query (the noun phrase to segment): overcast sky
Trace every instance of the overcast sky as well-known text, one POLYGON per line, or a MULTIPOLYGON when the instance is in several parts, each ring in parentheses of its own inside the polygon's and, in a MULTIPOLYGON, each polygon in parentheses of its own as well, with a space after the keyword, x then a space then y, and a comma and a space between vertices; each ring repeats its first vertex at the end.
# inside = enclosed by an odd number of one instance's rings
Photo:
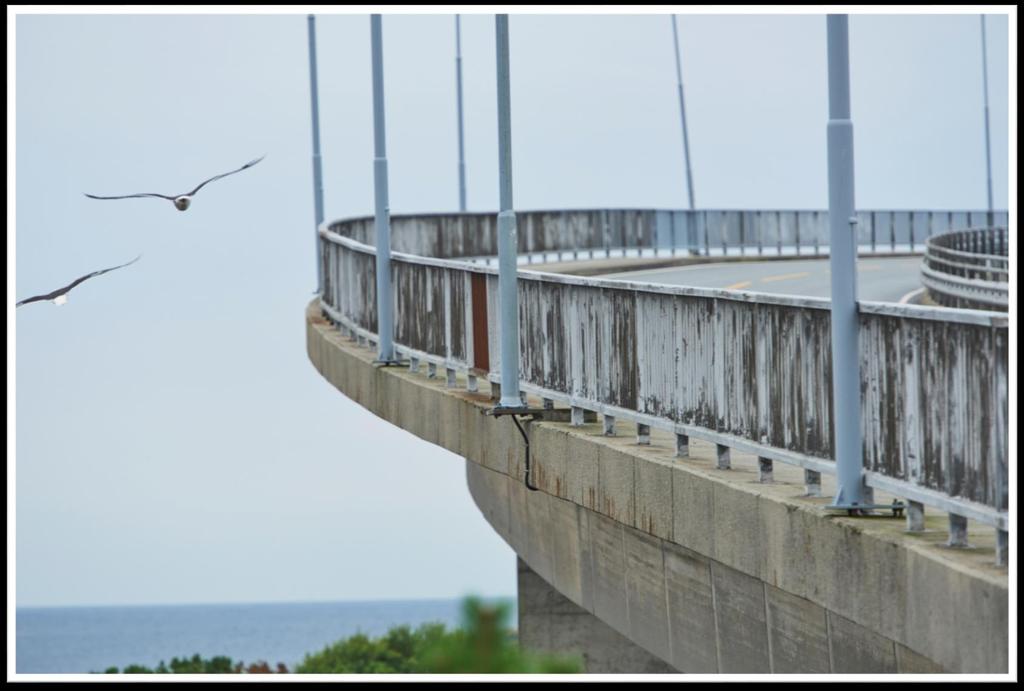
MULTIPOLYGON (((303 312, 315 283, 307 15, 19 15, 9 28, 9 46, 16 38, 15 142, 16 212, 7 229, 16 235, 16 260, 9 255, 8 323, 16 327, 16 409, 8 407, 8 431, 16 430, 17 569, 17 605, 396 599, 515 594, 515 556, 484 520, 467 493, 463 460, 381 421, 325 383, 306 358, 303 312), (263 163, 205 187, 185 214, 161 200, 93 201, 81 193, 181 192, 264 153, 263 163), (79 286, 64 307, 39 302, 14 311, 14 300, 54 289, 89 271, 122 263, 142 252, 139 263, 79 286)), ((669 16, 512 16, 510 23, 515 208, 687 206, 669 16)), ((827 95, 824 15, 683 15, 678 23, 697 206, 736 208, 825 208, 827 95)), ((857 206, 861 208, 984 208, 986 200, 980 33, 978 14, 851 17, 850 42, 857 206)), ((390 194, 392 213, 455 210, 458 201, 453 15, 386 15, 383 24, 390 194)), ((332 219, 373 212, 370 23, 366 14, 317 17, 326 215, 332 219)), ((493 14, 463 15, 462 28, 469 209, 494 210, 498 197, 494 28, 493 14)), ((1008 205, 1008 18, 990 15, 987 28, 995 206, 1008 205)))

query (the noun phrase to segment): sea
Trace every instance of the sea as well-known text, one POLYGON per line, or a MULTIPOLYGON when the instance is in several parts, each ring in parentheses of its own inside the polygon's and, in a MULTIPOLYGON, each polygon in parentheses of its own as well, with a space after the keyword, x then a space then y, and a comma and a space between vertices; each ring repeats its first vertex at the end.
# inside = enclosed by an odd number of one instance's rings
MULTIPOLYGON (((309 653, 314 653, 339 640, 359 632, 378 637, 394 626, 441 622, 454 629, 460 623, 462 599, 396 601, 235 604, 16 608, 16 673, 83 674, 136 664, 151 668, 174 657, 191 657, 198 652, 203 659, 221 655, 246 664, 265 660, 272 667, 283 662, 290 671, 309 653)), ((484 599, 489 603, 503 602, 511 606, 510 627, 516 627, 515 599, 484 599)))

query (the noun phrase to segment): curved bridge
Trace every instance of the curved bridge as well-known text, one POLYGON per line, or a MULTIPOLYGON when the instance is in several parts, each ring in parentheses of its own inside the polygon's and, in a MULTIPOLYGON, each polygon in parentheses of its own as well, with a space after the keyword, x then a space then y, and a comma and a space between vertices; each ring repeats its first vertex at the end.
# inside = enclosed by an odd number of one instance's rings
MULTIPOLYGON (((1000 671, 1006 668, 1006 575, 994 562, 1005 562, 1007 534, 1007 320, 996 313, 861 302, 862 416, 866 481, 883 499, 909 499, 907 522, 830 518, 823 508, 832 481, 829 301, 744 292, 651 285, 520 271, 519 282, 522 388, 550 410, 565 405, 564 420, 529 424, 536 492, 524 488, 526 447, 513 426, 480 414, 496 391, 499 367, 496 272, 478 263, 396 252, 392 256, 396 348, 411 361, 409 371, 372 368, 372 352, 345 342, 329 323, 363 344, 377 340, 375 250, 365 243, 372 219, 335 222, 319 232, 323 292, 308 325, 310 358, 343 392, 393 422, 466 456, 471 492, 492 524, 555 592, 672 668, 690 671, 842 671, 1000 671), (435 429, 423 419, 425 409, 445 411, 435 429), (621 437, 623 421, 635 426, 635 436, 621 437), (968 521, 991 528, 969 534, 968 521), (422 405, 403 413, 410 400, 422 405)), ((704 213, 704 254, 715 237, 729 253, 730 225, 708 232, 707 213, 734 213, 740 220, 740 246, 785 253, 780 218, 818 212, 679 212, 603 210, 518 213, 520 252, 576 252, 624 246, 701 251, 693 239, 704 213)), ((480 257, 495 247, 493 214, 394 217, 394 247, 428 255, 480 257)), ((915 219, 929 229, 961 212, 868 212, 908 217, 914 242, 915 219)))
POLYGON ((1006 311, 1008 307, 1009 261, 1007 227, 952 231, 930 238, 927 242, 921 277, 930 297, 939 304, 956 307, 986 309, 1006 311))

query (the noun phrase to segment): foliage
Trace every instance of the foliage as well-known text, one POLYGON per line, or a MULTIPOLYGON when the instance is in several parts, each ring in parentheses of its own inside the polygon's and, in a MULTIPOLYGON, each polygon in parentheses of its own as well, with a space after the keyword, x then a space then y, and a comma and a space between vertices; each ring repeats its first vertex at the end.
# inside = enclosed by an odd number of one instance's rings
POLYGON ((307 656, 294 670, 298 673, 345 674, 366 673, 471 673, 476 674, 499 673, 511 674, 528 673, 577 673, 582 670, 578 659, 533 655, 522 652, 507 625, 510 613, 509 605, 486 606, 477 598, 468 598, 463 605, 462 628, 447 632, 443 624, 428 624, 411 631, 407 626, 392 629, 383 637, 372 639, 363 634, 358 634, 329 646, 319 653, 307 656))
POLYGON ((485 606, 477 598, 468 598, 463 605, 462 627, 426 650, 422 658, 421 672, 430 673, 520 674, 525 673, 578 673, 582 671, 580 661, 575 658, 530 654, 520 650, 507 624, 511 609, 504 603, 493 607, 485 606))
POLYGON ((419 656, 423 650, 434 646, 439 641, 452 635, 443 624, 424 624, 413 631, 408 625, 392 628, 382 637, 374 639, 359 633, 328 646, 318 653, 307 656, 294 670, 298 673, 339 674, 382 673, 413 673, 421 670, 419 656))
MULTIPOLYGON (((424 624, 415 629, 405 626, 394 627, 378 639, 359 633, 328 646, 319 652, 307 655, 294 671, 309 674, 447 674, 468 673, 472 674, 581 673, 580 659, 531 654, 519 649, 514 632, 508 626, 511 609, 507 604, 490 606, 475 598, 467 598, 463 604, 461 628, 449 632, 441 623, 424 624)), ((154 670, 136 664, 125 667, 123 673, 194 674, 275 673, 264 660, 248 665, 223 656, 203 659, 197 654, 190 658, 172 658, 168 666, 162 661, 154 670)), ((288 673, 286 666, 278 662, 276 673, 288 673)), ((104 673, 117 674, 119 669, 111 666, 104 673)))
MULTIPOLYGON (((121 673, 128 674, 240 674, 244 673, 257 674, 274 672, 264 660, 247 666, 241 662, 235 663, 227 656, 218 656, 208 659, 202 659, 198 653, 191 658, 172 658, 168 666, 162 661, 153 669, 137 664, 127 665, 121 673)), ((279 662, 276 669, 277 673, 288 673, 287 667, 279 662)), ((119 673, 117 666, 105 669, 104 674, 115 674, 119 673)))

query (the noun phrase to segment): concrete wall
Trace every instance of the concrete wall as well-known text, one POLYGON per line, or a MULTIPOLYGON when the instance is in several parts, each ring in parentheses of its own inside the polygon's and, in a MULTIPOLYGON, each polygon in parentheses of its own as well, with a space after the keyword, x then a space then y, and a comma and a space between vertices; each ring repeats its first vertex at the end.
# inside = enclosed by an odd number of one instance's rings
MULTIPOLYGON (((989 530, 971 537, 975 546, 966 550, 945 549, 936 529, 908 535, 901 521, 834 517, 823 508, 829 499, 803 497, 801 483, 776 467, 776 483, 761 485, 740 454, 733 454, 733 470, 716 470, 713 446, 692 445, 690 459, 674 459, 674 437, 653 435, 651 446, 637 446, 632 435, 604 437, 598 423, 576 428, 555 421, 528 425, 538 493, 523 487, 525 448, 511 421, 482 415, 491 405, 488 394, 474 394, 399 368, 373 368, 375 353, 343 337, 311 306, 307 313, 307 347, 311 361, 329 382, 376 414, 417 435, 466 457, 469 488, 483 515, 536 573, 574 603, 658 658, 685 672, 1006 672, 1008 667, 1008 591, 1006 570, 993 567, 994 545, 989 530)), ((944 516, 929 514, 928 521, 944 521, 944 516)))

